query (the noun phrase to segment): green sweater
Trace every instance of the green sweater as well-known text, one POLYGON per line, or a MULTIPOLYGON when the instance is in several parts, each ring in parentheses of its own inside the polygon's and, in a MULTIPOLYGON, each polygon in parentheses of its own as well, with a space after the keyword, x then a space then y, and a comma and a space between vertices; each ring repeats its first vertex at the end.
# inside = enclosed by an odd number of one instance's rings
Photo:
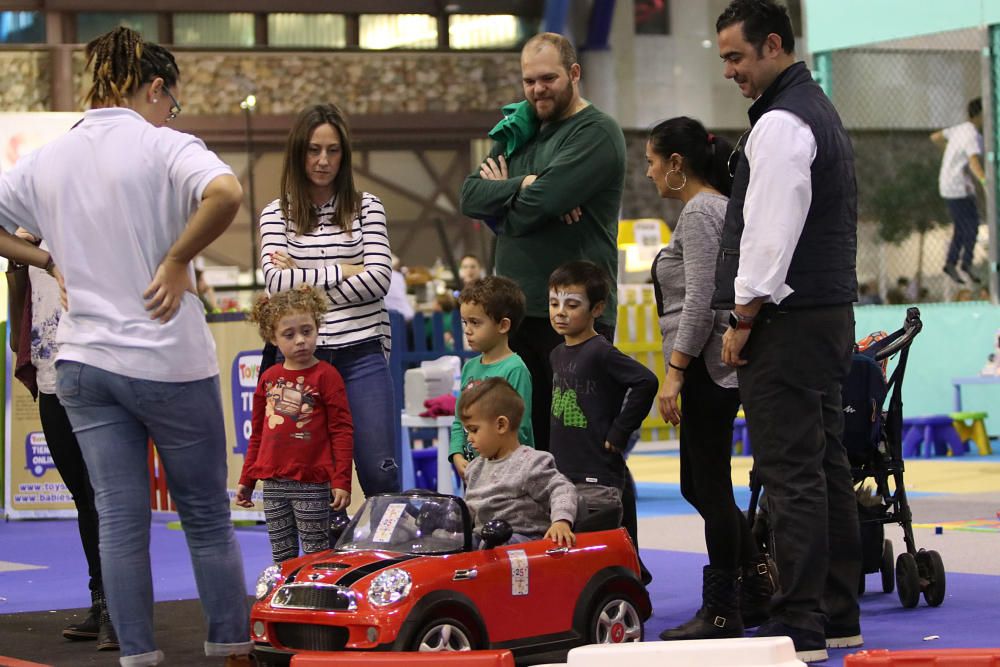
MULTIPOLYGON (((514 279, 526 294, 527 316, 548 318, 548 277, 554 269, 566 262, 581 259, 593 261, 606 270, 610 281, 610 300, 600 320, 611 325, 616 323, 617 236, 619 213, 624 184, 626 152, 623 132, 612 118, 590 105, 565 120, 547 124, 508 160, 508 180, 481 180, 478 167, 465 179, 461 194, 461 210, 466 217, 497 220, 499 232, 495 258, 497 274, 514 279), (582 218, 571 226, 563 222, 561 216, 578 206, 583 210, 582 218), (528 174, 537 174, 537 181, 520 191, 521 179, 528 174)), ((489 153, 495 160, 504 147, 497 143, 489 153)))
MULTIPOLYGON (((518 432, 519 443, 534 447, 534 441, 531 420, 531 406, 532 386, 530 373, 519 354, 513 353, 509 356, 491 364, 483 364, 481 355, 468 360, 463 367, 461 378, 462 391, 490 377, 501 377, 507 380, 525 402, 525 411, 518 432)), ((468 445, 465 432, 460 420, 457 416, 452 425, 449 452, 449 459, 456 454, 463 454, 467 460, 472 461, 478 454, 468 445)))

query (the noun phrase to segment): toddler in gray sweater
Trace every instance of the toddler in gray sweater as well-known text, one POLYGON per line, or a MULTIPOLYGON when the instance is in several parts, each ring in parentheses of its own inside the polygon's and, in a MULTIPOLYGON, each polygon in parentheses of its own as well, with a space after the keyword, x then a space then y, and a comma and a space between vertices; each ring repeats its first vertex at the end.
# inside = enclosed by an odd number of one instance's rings
POLYGON ((562 546, 572 546, 575 542, 572 526, 576 515, 577 495, 575 486, 556 469, 552 455, 523 446, 518 441, 518 429, 524 410, 524 401, 504 378, 492 377, 464 391, 456 407, 470 445, 480 454, 466 468, 466 502, 472 514, 476 533, 480 531, 485 523, 493 519, 503 519, 511 525, 514 534, 509 543, 514 543, 547 538, 562 546))

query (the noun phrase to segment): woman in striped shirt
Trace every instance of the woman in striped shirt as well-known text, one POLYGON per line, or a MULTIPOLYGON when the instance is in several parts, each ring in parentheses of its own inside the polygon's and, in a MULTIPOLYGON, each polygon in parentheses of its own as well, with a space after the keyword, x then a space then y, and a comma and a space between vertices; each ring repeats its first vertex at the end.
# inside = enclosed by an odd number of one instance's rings
POLYGON ((378 197, 356 191, 351 166, 351 147, 346 117, 333 103, 310 106, 299 114, 289 134, 282 172, 280 197, 263 210, 260 217, 261 261, 267 291, 270 295, 303 284, 316 286, 327 294, 329 305, 320 329, 316 357, 332 364, 344 378, 354 425, 354 456, 361 487, 366 496, 400 490, 400 471, 395 456, 395 405, 386 357, 390 348, 389 320, 384 301, 391 279, 391 257, 384 209, 378 197))

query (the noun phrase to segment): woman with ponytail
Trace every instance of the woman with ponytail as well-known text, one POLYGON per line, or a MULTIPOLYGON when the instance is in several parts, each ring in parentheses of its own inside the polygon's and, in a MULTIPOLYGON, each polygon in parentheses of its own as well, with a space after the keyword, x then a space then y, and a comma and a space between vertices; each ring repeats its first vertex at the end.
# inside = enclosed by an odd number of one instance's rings
POLYGON ((734 500, 730 462, 733 424, 740 402, 735 369, 723 365, 721 351, 728 313, 711 309, 715 268, 732 180, 727 163, 733 150, 727 141, 707 131, 700 122, 683 116, 660 122, 650 133, 646 146, 647 173, 661 197, 679 200, 684 204, 669 245, 658 254, 652 270, 667 370, 659 396, 659 410, 664 419, 680 428, 681 493, 704 519, 709 563, 703 570, 703 604, 692 620, 660 634, 663 640, 741 637, 745 626, 757 625, 765 614, 773 588, 768 568, 751 539, 747 521, 734 500))
POLYGON ((83 120, 63 136, 22 159, 0 178, 0 226, 12 233, 19 226, 34 237, 44 239, 64 281, 64 307, 57 334, 56 393, 70 420, 89 472, 98 512, 101 571, 107 606, 120 643, 122 666, 158 665, 165 658, 154 642, 152 577, 149 553, 150 519, 147 442, 154 441, 184 530, 209 631, 204 651, 230 665, 251 665, 247 603, 241 554, 232 530, 227 489, 226 442, 215 348, 194 285, 193 258, 227 228, 241 204, 242 190, 231 170, 197 138, 165 127, 180 111, 179 68, 170 52, 121 26, 87 44, 86 57, 94 75, 83 120))

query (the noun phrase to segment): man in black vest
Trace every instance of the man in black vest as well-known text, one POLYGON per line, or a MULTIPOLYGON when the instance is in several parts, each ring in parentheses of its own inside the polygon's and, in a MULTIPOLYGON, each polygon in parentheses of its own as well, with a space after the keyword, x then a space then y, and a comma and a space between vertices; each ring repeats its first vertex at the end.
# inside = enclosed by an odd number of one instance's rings
POLYGON ((726 77, 735 81, 744 96, 753 100, 749 113, 751 128, 739 141, 729 166, 735 177, 718 259, 714 308, 731 308, 730 328, 724 337, 723 360, 739 369, 740 392, 754 446, 755 467, 765 491, 773 535, 780 590, 773 600, 771 619, 759 628, 757 636, 791 636, 801 661, 825 660, 827 649, 862 645, 857 598, 860 573, 860 535, 849 464, 841 440, 843 429, 841 384, 850 367, 854 336, 853 302, 857 299, 856 260, 856 186, 851 143, 837 113, 804 64, 796 61, 792 28, 786 10, 772 0, 733 0, 717 21, 718 43, 726 77))

